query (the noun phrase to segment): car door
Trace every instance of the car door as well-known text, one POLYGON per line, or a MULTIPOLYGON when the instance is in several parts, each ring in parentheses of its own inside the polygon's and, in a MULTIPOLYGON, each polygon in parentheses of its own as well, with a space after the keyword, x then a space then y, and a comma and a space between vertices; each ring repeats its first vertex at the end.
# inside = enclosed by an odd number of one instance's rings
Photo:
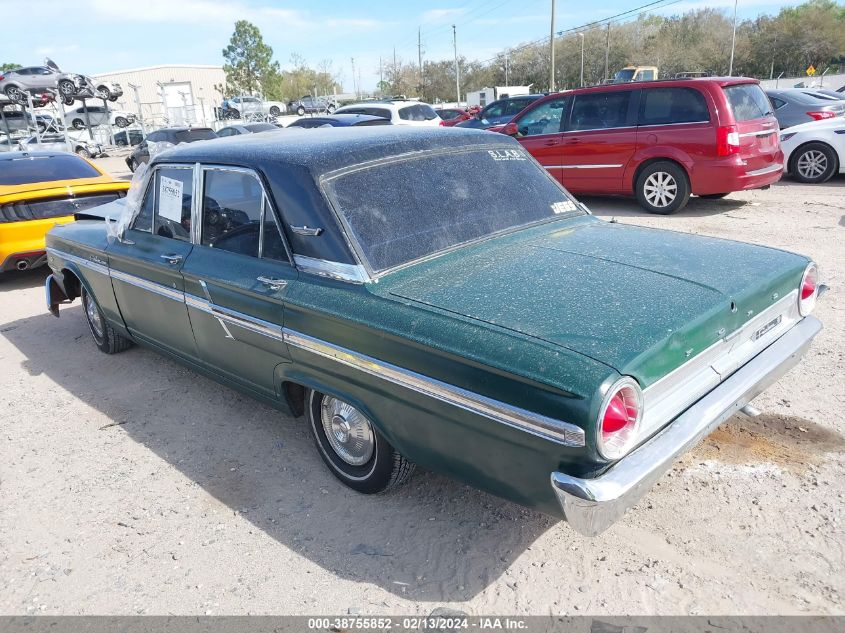
POLYGON ((44 67, 35 67, 29 70, 31 71, 29 84, 32 89, 40 89, 55 88, 57 80, 55 73, 48 68, 44 67))
POLYGON ((560 96, 552 99, 542 101, 535 107, 526 112, 514 122, 516 126, 516 138, 541 165, 548 170, 550 174, 560 181, 562 180, 562 160, 561 129, 571 102, 571 96, 560 96))
POLYGON ((198 356, 185 302, 183 277, 181 269, 192 248, 191 234, 194 178, 195 168, 190 165, 162 164, 156 167, 150 177, 139 213, 122 237, 110 244, 107 251, 115 296, 126 326, 134 336, 196 362, 198 356))
POLYGON ((623 90, 583 92, 574 96, 570 114, 562 136, 562 182, 571 192, 601 193, 621 193, 625 168, 632 158, 636 148, 636 117, 640 90, 623 90))
POLYGON ((282 333, 284 318, 283 301, 289 285, 298 277, 258 173, 243 167, 203 167, 201 220, 195 246, 182 269, 190 318, 200 355, 209 368, 265 396, 275 397, 274 370, 279 363, 288 362, 290 357, 282 333))

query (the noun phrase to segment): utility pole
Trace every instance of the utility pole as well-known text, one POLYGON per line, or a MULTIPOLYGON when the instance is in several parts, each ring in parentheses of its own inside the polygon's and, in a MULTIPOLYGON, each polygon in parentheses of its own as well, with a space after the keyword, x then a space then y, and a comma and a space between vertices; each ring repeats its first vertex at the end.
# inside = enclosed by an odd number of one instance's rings
POLYGON ((453 31, 454 62, 455 66, 456 82, 456 89, 457 103, 456 105, 460 106, 460 79, 458 61, 457 51, 456 36, 456 27, 454 24, 452 25, 453 31))
POLYGON ((418 91, 421 97, 423 90, 423 73, 422 58, 421 35, 421 27, 418 27, 418 74, 419 72, 418 81, 419 86, 418 91))
POLYGON ((510 85, 509 80, 509 48, 505 53, 505 85, 508 86, 510 85))
POLYGON ((550 69, 549 88, 549 92, 555 92, 555 29, 555 0, 552 0, 551 5, 550 37, 550 69))
POLYGON ((383 83, 383 67, 382 58, 380 55, 379 62, 379 74, 380 78, 379 85, 379 89, 381 92, 381 87, 383 83))
POLYGON ((351 58, 352 73, 353 89, 354 94, 355 92, 356 100, 358 100, 358 91, 356 82, 355 71, 354 58, 355 57, 351 58))
POLYGON ((610 23, 608 20, 606 27, 606 39, 605 62, 605 71, 604 76, 605 82, 609 77, 609 49, 610 45, 609 41, 610 29, 610 23))
POLYGON ((584 56, 585 36, 583 32, 578 33, 581 39, 581 54, 580 77, 580 87, 584 87, 584 56))
POLYGON ((734 59, 736 37, 737 17, 737 8, 738 0, 735 0, 734 4, 733 27, 732 44, 731 49, 730 62, 728 76, 732 76, 734 59))

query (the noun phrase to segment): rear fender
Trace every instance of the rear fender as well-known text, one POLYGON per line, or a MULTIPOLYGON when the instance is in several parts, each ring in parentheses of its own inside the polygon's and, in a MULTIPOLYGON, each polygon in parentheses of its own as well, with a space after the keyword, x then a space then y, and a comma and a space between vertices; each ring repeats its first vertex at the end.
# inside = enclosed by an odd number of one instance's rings
POLYGON ((688 177, 693 169, 694 161, 687 153, 677 148, 666 146, 640 147, 634 154, 633 160, 629 161, 623 177, 623 192, 633 193, 636 180, 640 172, 647 164, 661 160, 669 160, 679 164, 684 170, 688 177))

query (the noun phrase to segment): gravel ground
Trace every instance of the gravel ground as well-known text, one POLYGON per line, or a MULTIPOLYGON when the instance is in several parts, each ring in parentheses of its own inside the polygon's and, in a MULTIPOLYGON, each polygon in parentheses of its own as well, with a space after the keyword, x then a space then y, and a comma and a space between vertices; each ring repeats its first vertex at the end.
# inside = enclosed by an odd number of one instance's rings
MULTIPOLYGON (((693 200, 682 214, 671 217, 646 216, 629 200, 587 199, 597 216, 624 222, 738 239, 800 251, 816 258, 831 289, 816 310, 826 327, 804 362, 756 401, 764 415, 753 420, 733 418, 681 461, 621 522, 596 539, 583 538, 561 523, 431 473, 418 471, 409 484, 386 496, 363 497, 341 486, 319 461, 306 426, 140 347, 110 358, 94 349, 78 302, 55 319, 43 308, 43 268, 3 280, 0 290, 0 614, 374 614, 427 613, 442 606, 476 614, 842 614, 845 585, 842 530, 845 484, 845 371, 845 319, 841 300, 845 260, 844 178, 823 186, 777 185, 768 191, 735 194, 722 201, 693 200)), ((102 160, 108 169, 125 172, 120 156, 102 160)))

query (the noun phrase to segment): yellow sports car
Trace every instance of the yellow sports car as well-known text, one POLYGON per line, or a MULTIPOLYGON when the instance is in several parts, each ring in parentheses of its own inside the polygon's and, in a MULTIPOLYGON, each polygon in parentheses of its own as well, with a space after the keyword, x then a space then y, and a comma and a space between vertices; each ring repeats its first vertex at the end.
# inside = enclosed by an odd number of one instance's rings
POLYGON ((62 152, 33 151, 0 153, 0 274, 10 270, 26 270, 46 263, 45 235, 56 223, 73 221, 75 213, 124 197, 130 183, 114 179, 90 162, 76 155, 62 152))

